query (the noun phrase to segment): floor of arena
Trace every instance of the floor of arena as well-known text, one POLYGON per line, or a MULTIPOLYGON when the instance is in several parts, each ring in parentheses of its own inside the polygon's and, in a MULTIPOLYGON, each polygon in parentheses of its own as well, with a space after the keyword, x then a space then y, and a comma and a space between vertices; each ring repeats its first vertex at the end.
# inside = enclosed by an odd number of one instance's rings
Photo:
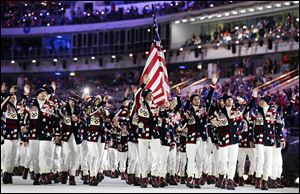
POLYGON ((83 185, 81 180, 77 176, 77 185, 73 186, 58 184, 47 185, 33 186, 32 181, 28 180, 24 180, 20 177, 13 177, 14 185, 5 185, 1 183, 1 193, 16 193, 20 192, 25 193, 100 193, 98 192, 105 193, 163 193, 197 193, 201 192, 206 193, 299 193, 299 188, 270 189, 267 191, 258 190, 254 188, 254 186, 247 185, 244 187, 238 187, 234 191, 222 189, 218 189, 212 185, 206 185, 199 189, 192 189, 188 188, 184 185, 173 186, 169 186, 164 188, 154 188, 150 185, 145 189, 138 187, 126 185, 125 181, 118 179, 105 178, 97 187, 87 186, 89 185, 83 185))

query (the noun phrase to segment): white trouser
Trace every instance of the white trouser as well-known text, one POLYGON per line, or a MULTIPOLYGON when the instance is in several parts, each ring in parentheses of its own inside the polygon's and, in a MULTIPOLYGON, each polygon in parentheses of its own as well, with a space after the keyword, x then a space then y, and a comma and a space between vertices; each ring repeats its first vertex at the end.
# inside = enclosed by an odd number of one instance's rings
POLYGON ((177 176, 180 172, 179 173, 180 169, 180 153, 178 149, 176 149, 176 157, 175 172, 177 176))
POLYGON ((118 157, 117 159, 118 150, 114 148, 109 148, 108 151, 109 149, 110 163, 110 170, 113 172, 117 169, 118 165, 118 157))
POLYGON ((77 145, 76 142, 74 135, 72 134, 69 139, 68 142, 62 142, 63 157, 63 161, 61 171, 64 172, 69 172, 70 177, 71 176, 75 176, 76 174, 76 170, 79 169, 80 163, 80 145, 77 145))
POLYGON ((16 154, 14 158, 15 158, 14 161, 14 167, 19 167, 20 165, 20 146, 21 148, 20 141, 18 140, 16 140, 17 142, 16 154))
POLYGON ((196 177, 201 177, 202 173, 202 172, 206 174, 207 174, 209 169, 208 168, 208 164, 207 147, 207 141, 203 141, 202 138, 198 138, 197 140, 196 147, 196 164, 198 176, 196 177))
POLYGON ((212 169, 214 164, 213 163, 217 162, 213 160, 213 156, 215 155, 215 148, 216 148, 214 144, 211 142, 211 138, 209 136, 208 138, 206 151, 207 153, 207 165, 208 173, 209 175, 213 175, 212 172, 213 174, 212 170, 213 171, 212 169))
POLYGON ((195 174, 195 178, 201 178, 197 176, 200 174, 196 172, 196 158, 197 146, 198 145, 194 144, 187 143, 186 146, 186 152, 188 161, 187 162, 187 171, 188 177, 194 177, 195 174))
POLYGON ((178 163, 180 163, 179 167, 180 165, 179 170, 179 174, 181 177, 185 177, 186 166, 187 160, 187 156, 186 152, 179 152, 180 158, 180 162, 178 163))
POLYGON ((168 146, 162 145, 161 148, 161 152, 159 165, 160 173, 160 177, 164 177, 165 178, 167 172, 168 158, 169 154, 170 150, 169 152, 170 147, 168 146))
POLYGON ((24 143, 21 145, 20 146, 20 166, 24 167, 26 159, 27 154, 28 146, 25 146, 24 143))
POLYGON ((125 172, 126 170, 126 165, 128 154, 127 152, 119 152, 118 150, 118 158, 119 168, 120 172, 125 172))
POLYGON ((85 176, 89 175, 88 170, 89 168, 88 163, 89 159, 88 161, 89 156, 88 151, 87 142, 85 139, 80 145, 80 154, 81 158, 80 156, 81 162, 81 169, 83 173, 83 176, 85 176))
POLYGON ((143 139, 139 138, 138 140, 139 158, 141 162, 141 168, 142 178, 147 178, 147 176, 149 169, 150 163, 151 165, 151 175, 154 176, 158 177, 160 175, 159 170, 159 161, 161 150, 161 148, 160 139, 150 139, 152 140, 143 139), (149 157, 149 151, 153 154, 151 154, 151 160, 149 157), (149 145, 151 149, 149 150, 149 145))
POLYGON ((39 148, 39 164, 40 172, 41 174, 50 173, 52 169, 54 156, 55 144, 51 141, 40 141, 39 148))
POLYGON ((220 147, 219 150, 220 167, 219 171, 221 175, 227 175, 228 179, 234 180, 233 179, 235 174, 236 168, 237 159, 238 155, 238 151, 239 147, 238 144, 232 144, 234 145, 229 145, 225 147, 220 147))
POLYGON ((244 173, 244 169, 246 157, 248 155, 250 161, 249 174, 249 175, 253 175, 255 171, 255 165, 256 167, 255 160, 255 150, 251 148, 241 148, 240 146, 238 154, 238 173, 239 177, 242 177, 244 173))
POLYGON ((136 177, 140 177, 140 164, 138 148, 138 143, 128 142, 128 162, 127 173, 130 174, 135 174, 136 177))
POLYGON ((63 163, 62 159, 63 157, 62 153, 63 155, 62 150, 62 146, 56 145, 55 144, 54 157, 53 161, 52 172, 55 173, 60 172, 62 167, 62 161, 63 163))
POLYGON ((272 173, 271 178, 274 180, 278 178, 281 178, 282 170, 283 161, 281 152, 282 148, 281 147, 277 148, 276 147, 275 145, 273 148, 273 156, 272 173))
POLYGON ((98 141, 99 142, 87 142, 88 152, 90 156, 90 166, 89 164, 90 172, 90 176, 93 177, 97 175, 98 171, 98 169, 100 169, 101 158, 103 153, 104 146, 105 144, 100 142, 100 137, 98 141))
POLYGON ((38 140, 29 140, 28 148, 27 153, 26 160, 24 166, 26 168, 30 168, 30 171, 34 171, 37 174, 39 174, 39 153, 40 141, 38 140))
POLYGON ((4 153, 3 157, 3 163, 1 165, 4 173, 5 172, 12 173, 14 167, 17 150, 19 141, 17 140, 11 140, 5 139, 4 147, 3 149, 4 153))
MULTIPOLYGON (((1 144, 1 170, 3 169, 3 165, 2 164, 4 164, 4 148, 5 140, 3 140, 4 142, 4 144, 1 144)), ((2 140, 2 135, 1 137, 1 142, 2 140)))
POLYGON ((174 176, 176 172, 176 153, 177 149, 175 144, 174 150, 173 148, 171 151, 169 151, 167 166, 167 171, 169 174, 174 176))
POLYGON ((102 154, 101 166, 101 170, 107 170, 105 171, 109 170, 110 166, 110 161, 109 156, 108 149, 105 149, 103 155, 102 154))
POLYGON ((211 167, 212 171, 211 169, 211 175, 217 177, 219 177, 220 159, 219 161, 219 150, 217 149, 217 145, 214 144, 213 147, 212 163, 211 167))
POLYGON ((270 177, 272 173, 273 151, 273 146, 265 146, 261 144, 255 144, 256 154, 256 177, 260 179, 263 174, 263 180, 266 180, 267 182, 269 175, 270 177))

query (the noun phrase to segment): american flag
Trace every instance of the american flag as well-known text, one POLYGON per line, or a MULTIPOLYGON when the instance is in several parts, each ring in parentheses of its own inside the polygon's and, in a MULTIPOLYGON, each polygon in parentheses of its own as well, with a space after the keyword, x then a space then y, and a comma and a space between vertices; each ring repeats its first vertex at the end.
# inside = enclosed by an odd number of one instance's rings
POLYGON ((153 103, 159 106, 162 106, 165 101, 167 100, 170 95, 170 89, 167 70, 166 63, 162 46, 161 45, 160 37, 158 31, 158 26, 156 21, 155 14, 153 14, 153 39, 154 39, 152 44, 151 47, 148 58, 139 82, 140 86, 143 82, 143 78, 147 73, 149 80, 149 81, 145 87, 146 88, 151 90, 153 94, 153 103))

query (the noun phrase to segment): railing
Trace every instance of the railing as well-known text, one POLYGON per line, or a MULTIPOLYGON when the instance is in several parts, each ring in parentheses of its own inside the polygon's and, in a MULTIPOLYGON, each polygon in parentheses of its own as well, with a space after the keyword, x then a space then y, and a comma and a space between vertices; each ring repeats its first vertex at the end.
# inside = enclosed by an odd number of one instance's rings
POLYGON ((299 75, 297 76, 292 78, 280 84, 275 87, 268 90, 268 93, 272 94, 277 92, 278 91, 282 91, 287 88, 291 88, 292 87, 298 83, 299 85, 299 75))
POLYGON ((299 70, 297 69, 292 71, 291 71, 273 79, 257 87, 259 89, 265 91, 269 90, 277 86, 278 85, 283 83, 294 77, 297 77, 295 76, 299 75, 299 70))

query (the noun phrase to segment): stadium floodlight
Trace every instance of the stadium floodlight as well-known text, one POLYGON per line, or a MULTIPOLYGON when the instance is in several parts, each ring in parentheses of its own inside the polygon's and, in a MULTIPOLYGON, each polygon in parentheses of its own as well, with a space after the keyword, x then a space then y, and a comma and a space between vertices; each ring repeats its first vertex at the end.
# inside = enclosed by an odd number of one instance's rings
POLYGON ((272 7, 272 5, 267 5, 266 8, 271 9, 272 7))
POLYGON ((129 57, 133 57, 133 54, 131 53, 130 52, 129 57))
POLYGON ((148 55, 149 53, 149 51, 146 51, 145 54, 148 55))
POLYGON ((192 22, 195 21, 195 18, 190 18, 191 23, 192 22))
POLYGON ((183 19, 182 22, 185 23, 187 22, 187 19, 183 19))
POLYGON ((254 12, 255 11, 254 8, 249 8, 250 13, 251 12, 254 12))
POLYGON ((183 50, 182 46, 179 50, 182 51, 183 51, 183 50))
POLYGON ((95 60, 95 56, 91 56, 91 60, 95 60))
POLYGON ((285 6, 289 6, 290 4, 290 2, 285 2, 284 4, 285 6))
POLYGON ((223 15, 225 16, 229 16, 230 14, 231 13, 227 12, 223 15))
POLYGON ((112 59, 115 59, 117 57, 114 55, 112 55, 112 59))
POLYGON ((75 72, 70 72, 69 76, 70 75, 72 77, 74 77, 76 75, 75 72))
POLYGON ((16 62, 13 60, 11 60, 11 64, 14 64, 16 62))
POLYGON ((218 18, 222 17, 222 14, 218 14, 217 16, 218 18))
POLYGON ((74 57, 73 60, 75 62, 78 60, 77 57, 74 57))
POLYGON ((203 47, 200 45, 199 44, 198 49, 201 49, 203 47))
POLYGON ((55 57, 53 60, 53 62, 57 62, 58 61, 55 57))
POLYGON ((89 87, 85 87, 83 90, 83 94, 89 94, 90 92, 90 88, 89 87))
POLYGON ((36 60, 32 60, 32 63, 36 63, 36 60))
POLYGON ((174 22, 176 23, 174 24, 179 24, 181 22, 178 20, 174 22))
POLYGON ((196 67, 200 70, 202 69, 202 64, 200 64, 196 67))
POLYGON ((238 13, 238 12, 234 10, 233 12, 232 10, 232 14, 235 15, 238 13))
POLYGON ((277 7, 281 7, 281 4, 280 3, 276 3, 275 6, 277 7))
POLYGON ((247 10, 244 9, 240 10, 240 13, 246 13, 246 11, 247 10))
POLYGON ((257 7, 257 10, 262 11, 263 9, 263 7, 257 7))

